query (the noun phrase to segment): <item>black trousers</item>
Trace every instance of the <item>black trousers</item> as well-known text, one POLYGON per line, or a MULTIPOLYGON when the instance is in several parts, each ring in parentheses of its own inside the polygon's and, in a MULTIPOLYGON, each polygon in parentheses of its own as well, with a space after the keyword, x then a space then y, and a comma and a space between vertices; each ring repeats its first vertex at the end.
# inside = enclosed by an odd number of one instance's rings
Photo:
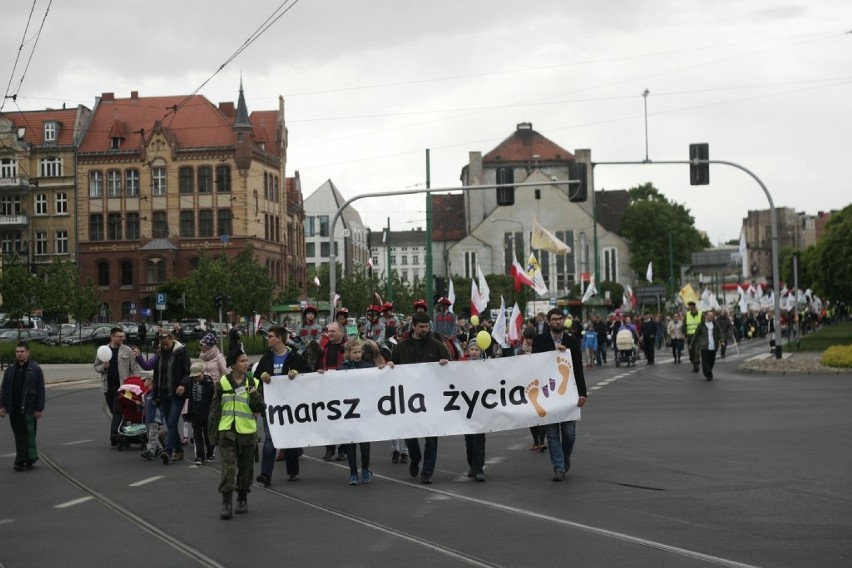
POLYGON ((19 412, 12 412, 8 414, 15 442, 16 451, 15 466, 22 466, 26 464, 31 464, 38 459, 38 455, 36 447, 36 435, 37 421, 32 414, 23 414, 19 412))
POLYGON ((701 352, 701 363, 702 371, 703 375, 707 378, 712 378, 712 373, 715 362, 716 356, 716 350, 702 349, 701 352))
POLYGON ((370 463, 371 445, 369 442, 362 442, 360 443, 351 443, 346 446, 347 457, 351 475, 357 475, 358 472, 356 450, 356 446, 360 446, 361 456, 361 467, 362 471, 369 470, 370 463))
POLYGON ((480 474, 484 472, 485 453, 485 444, 486 438, 483 432, 478 434, 465 434, 464 437, 467 457, 467 461, 471 470, 476 474, 480 474))
POLYGON ((643 350, 648 364, 653 364, 654 362, 656 344, 655 346, 656 339, 655 336, 649 336, 645 335, 647 336, 643 336, 643 350))
POLYGON ((195 458, 201 458, 204 462, 208 457, 213 454, 214 446, 210 441, 209 435, 207 429, 208 416, 194 414, 190 417, 193 433, 193 440, 195 448, 195 458))

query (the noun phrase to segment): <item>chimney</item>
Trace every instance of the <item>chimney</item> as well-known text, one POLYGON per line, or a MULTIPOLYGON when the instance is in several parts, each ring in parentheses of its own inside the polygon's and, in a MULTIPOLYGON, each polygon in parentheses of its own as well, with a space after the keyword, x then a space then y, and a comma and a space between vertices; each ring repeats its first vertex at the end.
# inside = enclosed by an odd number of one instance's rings
POLYGON ((220 102, 218 106, 219 110, 228 118, 234 118, 235 114, 235 109, 234 102, 220 102))
POLYGON ((115 97, 113 92, 103 92, 101 96, 101 101, 106 102, 111 102, 115 100, 115 97))
POLYGON ((137 100, 139 99, 139 95, 138 91, 131 91, 130 98, 132 100, 137 100))

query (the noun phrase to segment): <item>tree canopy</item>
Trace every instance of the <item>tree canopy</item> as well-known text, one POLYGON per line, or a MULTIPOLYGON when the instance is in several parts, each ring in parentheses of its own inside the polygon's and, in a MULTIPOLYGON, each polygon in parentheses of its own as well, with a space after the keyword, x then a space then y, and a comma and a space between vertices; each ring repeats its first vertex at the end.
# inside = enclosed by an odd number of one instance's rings
POLYGON ((808 265, 813 271, 816 281, 815 286, 826 298, 836 301, 849 301, 852 296, 852 265, 849 261, 852 256, 852 204, 839 211, 834 213, 826 226, 825 233, 816 245, 815 257, 816 261, 808 265))
POLYGON ((630 203, 623 216, 620 235, 629 241, 631 254, 630 266, 637 274, 645 276, 649 261, 653 263, 653 279, 658 282, 668 282, 670 277, 669 246, 670 241, 675 275, 679 274, 678 267, 691 264, 691 254, 709 247, 709 239, 695 228, 694 221, 689 210, 682 205, 669 200, 649 183, 628 189, 630 203))

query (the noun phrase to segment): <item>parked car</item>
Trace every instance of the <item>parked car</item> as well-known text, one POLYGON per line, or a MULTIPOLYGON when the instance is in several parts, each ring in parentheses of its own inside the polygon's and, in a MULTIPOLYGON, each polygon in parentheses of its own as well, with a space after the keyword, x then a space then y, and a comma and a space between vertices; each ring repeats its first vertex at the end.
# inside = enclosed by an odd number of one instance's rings
POLYGON ((108 343, 110 339, 111 331, 114 325, 110 324, 92 326, 84 326, 78 332, 68 336, 63 336, 61 345, 65 346, 86 344, 103 345, 108 343))
POLYGON ((197 340, 204 336, 208 332, 206 320, 201 318, 193 318, 180 320, 181 336, 180 341, 197 340))
POLYGON ((131 321, 122 321, 117 324, 124 329, 126 335, 126 339, 131 343, 135 343, 138 339, 138 323, 131 321))
POLYGON ((15 343, 19 341, 25 341, 39 343, 43 342, 48 338, 48 334, 45 330, 31 329, 7 329, 1 332, 0 333, 0 343, 15 343))

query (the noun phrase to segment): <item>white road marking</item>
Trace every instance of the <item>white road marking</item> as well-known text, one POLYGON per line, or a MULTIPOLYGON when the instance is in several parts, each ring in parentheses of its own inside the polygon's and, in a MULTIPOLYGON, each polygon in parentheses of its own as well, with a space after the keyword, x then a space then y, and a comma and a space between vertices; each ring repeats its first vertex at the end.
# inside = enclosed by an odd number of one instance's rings
POLYGON ((498 464, 505 460, 505 456, 495 456, 490 458, 485 461, 485 464, 494 465, 498 464))
POLYGON ((80 440, 68 442, 62 444, 67 446, 83 444, 93 442, 93 440, 91 439, 82 439, 84 440, 80 440))
POLYGON ((0 519, 0 525, 9 524, 17 521, 15 520, 17 519, 0 519))
POLYGON ((527 448, 527 445, 523 443, 519 443, 521 444, 515 444, 508 447, 508 450, 515 451, 521 450, 527 448))
POLYGON ((79 504, 93 499, 92 495, 84 497, 53 506, 58 509, 70 507, 79 504))
POLYGON ((165 476, 160 475, 145 479, 129 484, 129 487, 138 487, 156 481, 165 477, 165 476))

